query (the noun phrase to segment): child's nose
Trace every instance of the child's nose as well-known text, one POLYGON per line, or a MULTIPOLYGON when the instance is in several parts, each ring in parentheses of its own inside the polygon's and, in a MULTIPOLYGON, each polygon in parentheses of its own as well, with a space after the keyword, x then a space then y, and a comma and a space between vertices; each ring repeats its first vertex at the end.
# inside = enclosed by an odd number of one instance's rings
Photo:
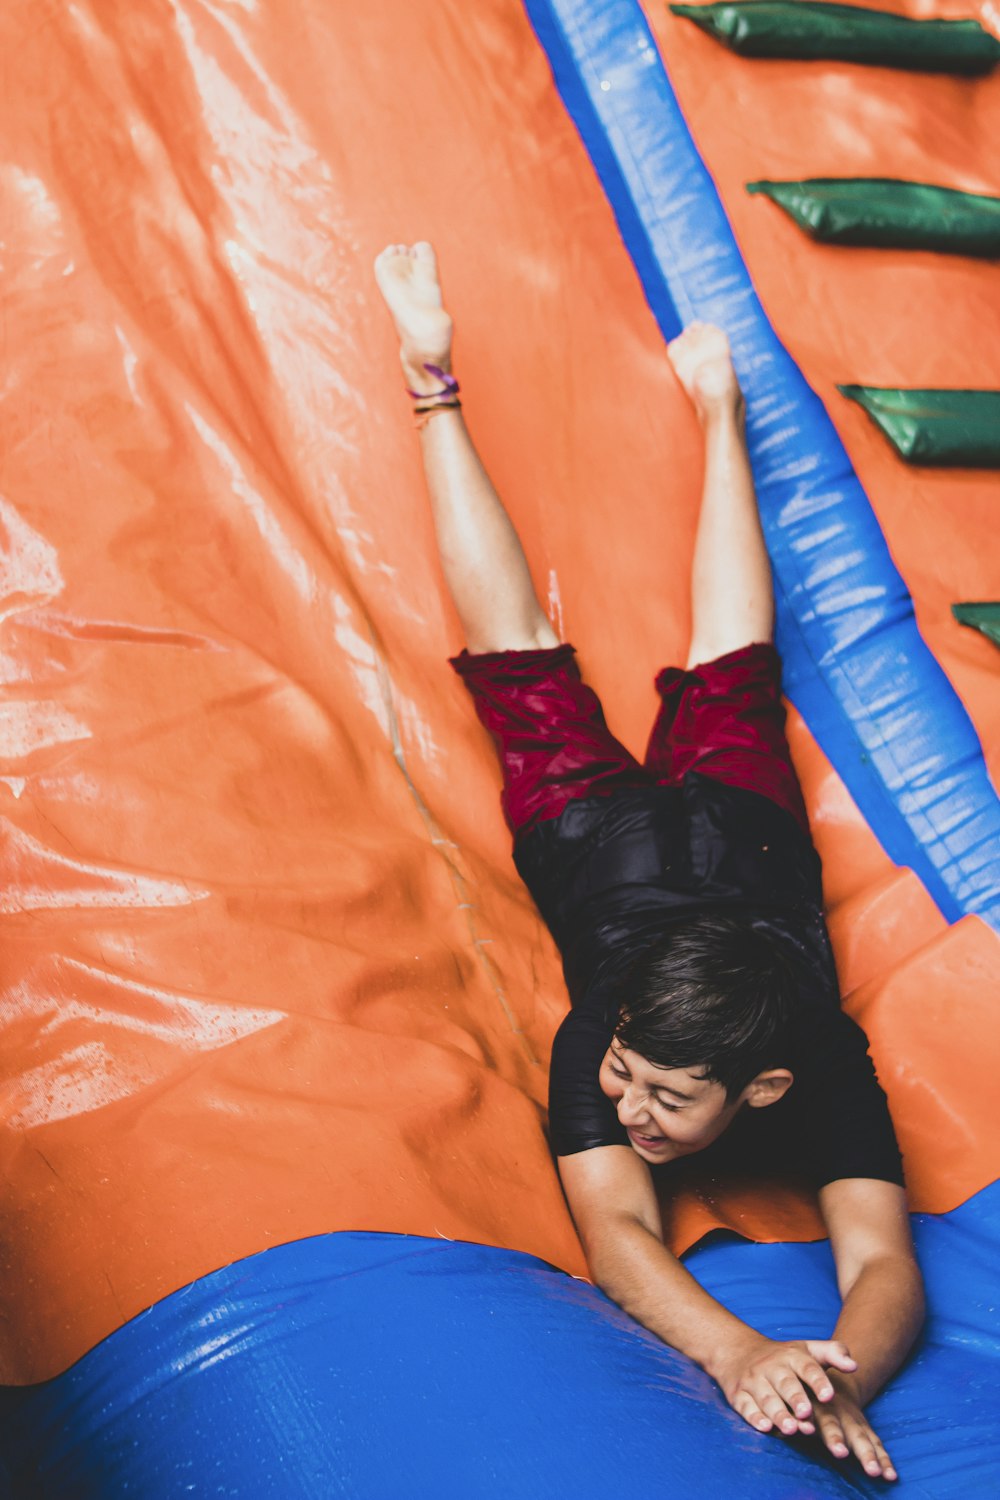
POLYGON ((648 1091, 639 1089, 634 1083, 630 1083, 626 1088, 618 1107, 618 1116, 622 1124, 633 1127, 646 1122, 648 1115, 647 1107, 648 1097, 648 1091))

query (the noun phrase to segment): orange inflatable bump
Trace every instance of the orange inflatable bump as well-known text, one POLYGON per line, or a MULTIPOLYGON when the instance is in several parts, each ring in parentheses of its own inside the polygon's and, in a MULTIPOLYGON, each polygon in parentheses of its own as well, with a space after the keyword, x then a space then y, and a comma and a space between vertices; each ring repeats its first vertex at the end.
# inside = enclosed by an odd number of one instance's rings
MULTIPOLYGON (((0 1380, 19 1384, 53 1376, 150 1303, 218 1266, 280 1242, 338 1229, 384 1230, 509 1246, 586 1273, 544 1137, 547 1053, 566 1002, 555 952, 512 868, 492 752, 444 661, 460 642, 443 590, 389 327, 377 309, 370 260, 386 241, 427 236, 441 247, 468 420, 525 541, 540 589, 629 746, 642 745, 653 709, 652 672, 686 650, 690 558, 699 492, 699 442, 613 220, 521 8, 503 4, 262 7, 82 0, 8 9, 0 21, 9 68, 2 171, 7 235, 2 511, 4 921, 0 1380)), ((950 620, 951 599, 989 597, 995 497, 981 474, 907 474, 833 387, 837 380, 998 383, 991 267, 819 250, 741 186, 748 176, 843 169, 860 144, 845 122, 855 83, 746 71, 681 23, 668 36, 671 71, 779 333, 830 406, 915 599, 920 626, 995 759, 1000 721, 992 645, 950 620), (729 98, 756 111, 752 151, 729 98)), ((890 865, 804 726, 792 715, 792 741, 822 855, 848 1005, 867 1025, 908 1160, 915 1208, 943 1212, 989 1181, 995 1171, 996 939, 976 918, 948 927, 913 876, 890 865)), ((937 165, 975 185, 994 169, 988 141, 939 131, 949 80, 900 84, 891 111, 908 126, 864 136, 869 174, 937 165)), ((675 1247, 720 1223, 769 1239, 818 1233, 811 1206, 745 1186, 693 1184, 672 1208, 675 1247)), ((987 121, 1000 107, 993 82, 981 84, 987 121)), ((666 49, 667 16, 653 5, 648 17, 666 49)))

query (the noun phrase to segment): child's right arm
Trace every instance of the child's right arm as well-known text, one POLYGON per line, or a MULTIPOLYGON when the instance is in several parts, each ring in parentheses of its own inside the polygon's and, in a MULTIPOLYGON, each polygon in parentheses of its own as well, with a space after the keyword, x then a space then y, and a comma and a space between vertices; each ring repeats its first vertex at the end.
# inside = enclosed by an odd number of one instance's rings
POLYGON ((612 1300, 666 1343, 690 1357, 718 1383, 732 1408, 759 1432, 813 1433, 812 1402, 830 1400, 834 1393, 824 1365, 851 1373, 856 1366, 842 1342, 813 1340, 779 1343, 768 1339, 738 1319, 708 1294, 663 1244, 659 1210, 648 1168, 629 1146, 605 1146, 558 1158, 562 1182, 595 1281, 612 1300))

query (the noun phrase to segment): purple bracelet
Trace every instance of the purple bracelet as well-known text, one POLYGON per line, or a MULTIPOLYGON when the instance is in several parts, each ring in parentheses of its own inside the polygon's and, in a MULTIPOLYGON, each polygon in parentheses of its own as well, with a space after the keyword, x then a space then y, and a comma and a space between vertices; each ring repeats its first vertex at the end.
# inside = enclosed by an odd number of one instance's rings
POLYGON ((406 387, 407 393, 416 400, 431 399, 437 396, 449 394, 456 395, 460 389, 458 381, 439 367, 431 364, 424 364, 423 368, 430 374, 442 380, 444 387, 442 391, 429 393, 418 393, 406 387))

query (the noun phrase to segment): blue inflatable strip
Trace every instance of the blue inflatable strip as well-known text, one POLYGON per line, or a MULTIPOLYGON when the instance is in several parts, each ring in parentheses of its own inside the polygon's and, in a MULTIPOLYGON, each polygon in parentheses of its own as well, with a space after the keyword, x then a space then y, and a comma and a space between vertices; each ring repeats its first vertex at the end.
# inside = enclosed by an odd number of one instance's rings
MULTIPOLYGON (((600 1500, 634 1490, 678 1500, 752 1496, 756 1500, 808 1500, 887 1493, 857 1467, 825 1458, 817 1444, 757 1434, 731 1412, 708 1377, 623 1314, 594 1288, 524 1254, 473 1244, 369 1233, 338 1233, 273 1248, 214 1273, 163 1300, 113 1334, 65 1374, 39 1387, 0 1391, 0 1450, 8 1467, 7 1500, 176 1500, 180 1495, 244 1497, 250 1500, 538 1500, 600 1500)), ((901 1475, 898 1500, 961 1500, 993 1494, 1000 1469, 1000 1337, 995 1312, 1000 1186, 991 1187, 946 1217, 915 1216, 915 1234, 933 1310, 920 1349, 870 1411, 901 1475)), ((727 1236, 691 1253, 686 1262, 707 1288, 743 1317, 774 1337, 828 1337, 839 1307, 829 1246, 820 1244, 751 1246, 727 1236)))
POLYGON ((825 409, 779 342, 758 300, 711 178, 693 142, 637 0, 525 0, 526 9, 552 66, 558 89, 594 163, 665 339, 694 318, 719 323, 728 330, 740 379, 748 398, 751 455, 778 595, 778 644, 784 660, 786 689, 892 860, 915 869, 949 921, 975 912, 1000 929, 1000 801, 990 782, 976 733, 961 702, 919 634, 908 593, 890 557, 881 530, 825 409))

